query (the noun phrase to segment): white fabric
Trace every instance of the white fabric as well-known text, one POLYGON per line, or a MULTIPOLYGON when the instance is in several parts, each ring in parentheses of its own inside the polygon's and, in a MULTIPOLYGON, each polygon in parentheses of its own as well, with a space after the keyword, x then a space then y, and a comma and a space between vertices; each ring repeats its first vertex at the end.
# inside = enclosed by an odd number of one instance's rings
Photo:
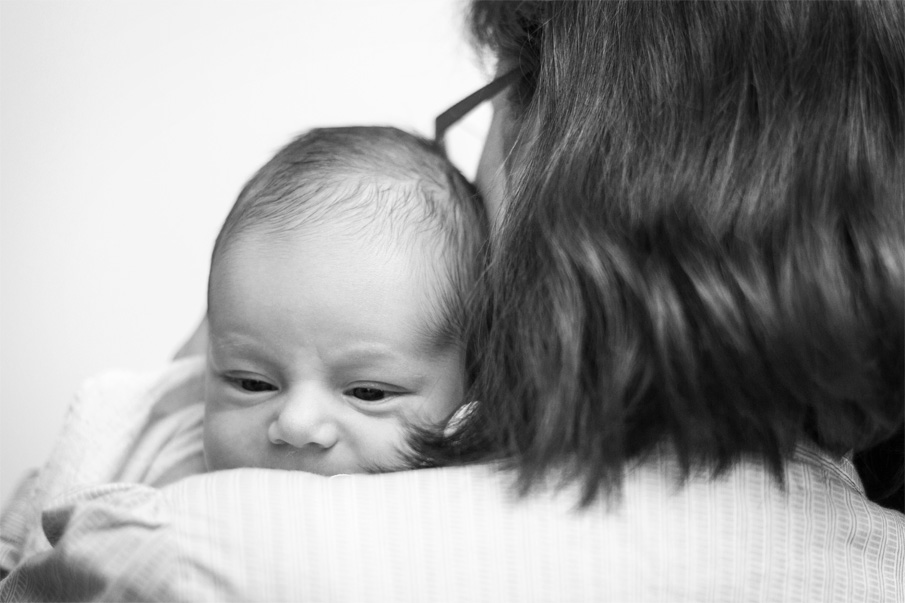
MULTIPOLYGON (((869 503, 851 463, 802 445, 785 467, 785 490, 755 461, 741 463, 716 480, 700 474, 677 486, 677 467, 666 452, 627 472, 622 501, 609 510, 602 500, 583 510, 576 510, 577 491, 570 487, 519 498, 513 493, 510 476, 489 465, 331 478, 296 472, 250 469, 195 475, 160 488, 122 482, 64 492, 46 505, 42 525, 54 548, 26 558, 0 585, 0 600, 209 601, 841 601, 905 601, 905 515, 869 503)), ((113 472, 139 479, 167 474, 129 456, 148 457, 168 437, 151 437, 148 426, 165 424, 157 419, 198 406, 199 366, 197 359, 124 386, 125 379, 105 377, 86 389, 106 412, 81 410, 93 425, 119 407, 137 415, 108 428, 117 434, 124 424, 138 448, 91 440, 87 434, 57 449, 77 456, 72 468, 57 458, 46 469, 79 483, 113 472), (94 457, 101 450, 129 454, 109 462, 94 457), (128 404, 117 398, 131 391, 128 404)), ((61 483, 42 475, 44 495, 56 493, 61 483)))
POLYGON ((41 511, 54 498, 78 488, 113 482, 133 482, 161 486, 185 476, 204 471, 202 444, 203 392, 204 358, 193 357, 174 362, 156 371, 139 373, 122 371, 108 372, 84 382, 67 411, 60 435, 47 462, 38 474, 24 483, 4 509, 0 525, 5 533, 0 541, 0 568, 9 569, 20 560, 50 548, 41 526, 41 511))
POLYGON ((121 484, 85 491, 45 513, 45 526, 56 545, 52 554, 28 560, 0 585, 0 600, 46 599, 128 601, 623 601, 904 601, 905 591, 905 515, 868 503, 848 465, 804 448, 786 470, 787 488, 784 492, 758 463, 744 463, 716 481, 696 476, 682 487, 672 486, 677 470, 668 456, 656 459, 628 473, 622 504, 608 512, 601 502, 581 511, 575 509, 576 492, 571 488, 521 499, 512 495, 508 476, 485 466, 330 479, 308 474, 246 468, 191 477, 161 489, 121 484))

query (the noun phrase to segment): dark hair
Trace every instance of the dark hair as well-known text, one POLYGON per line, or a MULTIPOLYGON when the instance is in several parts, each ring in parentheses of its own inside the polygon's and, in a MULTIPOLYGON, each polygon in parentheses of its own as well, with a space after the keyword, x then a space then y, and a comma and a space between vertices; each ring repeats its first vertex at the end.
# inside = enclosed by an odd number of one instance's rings
POLYGON ((473 289, 483 264, 487 231, 486 214, 475 189, 448 160, 435 143, 392 127, 341 127, 315 129, 298 137, 283 148, 253 176, 240 193, 217 238, 212 256, 212 266, 229 247, 248 232, 276 239, 330 221, 347 220, 352 224, 369 226, 361 229, 363 235, 372 234, 406 248, 426 234, 431 235, 427 244, 442 250, 446 265, 437 268, 444 273, 443 291, 438 291, 437 324, 431 326, 431 334, 443 345, 461 341, 468 295, 473 289))
POLYGON ((452 438, 423 438, 419 450, 434 463, 501 457, 517 468, 523 492, 554 471, 581 484, 585 504, 601 493, 618 494, 625 465, 665 445, 675 451, 685 476, 696 469, 723 471, 745 456, 765 459, 780 481, 783 461, 801 440, 810 440, 836 454, 861 449, 889 436, 903 420, 905 225, 903 221, 903 164, 905 60, 903 10, 892 2, 479 2, 472 4, 471 23, 477 40, 523 76, 510 93, 514 150, 508 167, 507 212, 492 254, 483 306, 477 310, 471 340, 478 363, 474 397, 483 401, 452 438))

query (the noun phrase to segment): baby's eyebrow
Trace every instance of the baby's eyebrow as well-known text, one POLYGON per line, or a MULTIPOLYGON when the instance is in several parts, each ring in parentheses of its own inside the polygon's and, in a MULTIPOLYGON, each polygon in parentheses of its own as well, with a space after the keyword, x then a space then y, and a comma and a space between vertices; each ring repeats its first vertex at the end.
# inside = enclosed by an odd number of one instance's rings
POLYGON ((230 335, 211 336, 210 341, 211 347, 223 351, 235 352, 247 350, 254 345, 247 339, 230 334, 230 335))
POLYGON ((209 351, 216 357, 229 356, 233 355, 246 357, 263 361, 269 357, 269 350, 258 342, 249 338, 232 334, 227 334, 211 337, 209 351))
POLYGON ((392 379, 404 379, 410 387, 419 387, 423 385, 425 376, 421 361, 425 359, 423 355, 408 354, 383 345, 369 346, 345 348, 330 353, 329 363, 336 368, 344 370, 373 369, 387 372, 387 376, 392 379))
POLYGON ((364 345, 340 349, 332 353, 338 363, 350 365, 357 365, 378 362, 400 362, 410 360, 407 356, 382 345, 364 345))

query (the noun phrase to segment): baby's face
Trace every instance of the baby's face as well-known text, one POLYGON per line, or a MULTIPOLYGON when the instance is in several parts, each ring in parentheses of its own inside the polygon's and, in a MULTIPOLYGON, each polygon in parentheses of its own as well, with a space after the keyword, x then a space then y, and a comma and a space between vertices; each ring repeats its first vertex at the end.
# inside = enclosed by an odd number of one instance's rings
POLYGON ((335 228, 274 242, 263 237, 244 237, 218 258, 212 270, 209 314, 210 332, 204 427, 205 457, 210 470, 249 467, 301 470, 326 475, 401 468, 401 452, 409 424, 441 423, 461 402, 464 385, 463 353, 453 345, 438 349, 427 332, 434 288, 424 283, 423 263, 434 259, 411 257, 388 245, 376 245, 373 237, 335 228))

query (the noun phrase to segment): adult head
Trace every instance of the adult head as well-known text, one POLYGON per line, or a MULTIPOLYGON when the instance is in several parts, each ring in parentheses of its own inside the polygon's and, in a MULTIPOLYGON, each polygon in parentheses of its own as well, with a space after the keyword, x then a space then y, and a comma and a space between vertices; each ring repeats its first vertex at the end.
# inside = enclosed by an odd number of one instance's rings
POLYGON ((486 234, 484 215, 474 190, 432 144, 393 128, 355 127, 315 130, 292 141, 259 171, 242 191, 217 240, 213 254, 209 291, 210 342, 208 347, 204 440, 205 458, 209 469, 248 467, 294 469, 323 474, 387 471, 404 468, 406 436, 411 425, 442 424, 461 403, 466 376, 462 340, 465 300, 476 279, 486 234))
POLYGON ((686 472, 697 467, 724 469, 745 456, 765 458, 781 478, 781 462, 798 442, 809 440, 835 453, 862 448, 888 436, 903 418, 903 296, 905 292, 905 229, 903 225, 903 171, 905 52, 903 11, 893 3, 842 2, 808 3, 477 2, 472 5, 471 24, 477 40, 498 57, 500 73, 516 70, 519 79, 499 98, 478 180, 493 209, 501 206, 486 297, 474 339, 479 371, 474 395, 485 402, 467 420, 448 456, 426 447, 435 458, 477 458, 491 451, 514 460, 527 487, 555 468, 582 482, 587 499, 619 485, 625 463, 666 444, 674 450, 686 472))

